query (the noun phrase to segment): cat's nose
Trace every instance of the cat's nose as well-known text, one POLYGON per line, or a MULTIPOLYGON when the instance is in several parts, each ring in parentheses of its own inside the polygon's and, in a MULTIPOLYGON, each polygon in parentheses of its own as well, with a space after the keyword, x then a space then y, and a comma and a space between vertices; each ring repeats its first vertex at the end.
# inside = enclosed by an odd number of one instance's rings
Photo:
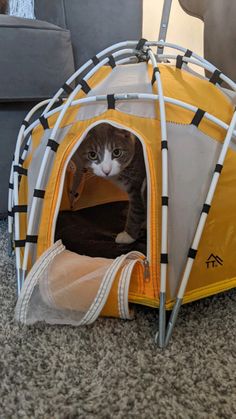
POLYGON ((102 169, 103 173, 107 176, 110 174, 111 170, 110 168, 104 167, 106 168, 103 167, 102 169))

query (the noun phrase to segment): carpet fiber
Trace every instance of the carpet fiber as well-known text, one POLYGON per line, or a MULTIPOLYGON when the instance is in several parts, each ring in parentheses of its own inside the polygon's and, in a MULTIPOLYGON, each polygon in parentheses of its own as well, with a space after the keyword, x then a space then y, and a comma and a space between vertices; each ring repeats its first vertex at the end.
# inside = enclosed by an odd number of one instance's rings
POLYGON ((16 300, 15 287, 14 260, 7 256, 6 221, 0 221, 0 297, 1 309, 0 332, 0 419, 29 418, 57 419, 84 418, 156 418, 193 418, 236 418, 236 291, 232 291, 188 305, 182 308, 173 338, 168 349, 161 351, 154 345, 154 335, 156 331, 157 315, 155 310, 137 307, 135 319, 131 322, 112 319, 99 319, 94 325, 78 328, 65 326, 56 327, 43 324, 32 327, 18 326, 13 319, 16 300))

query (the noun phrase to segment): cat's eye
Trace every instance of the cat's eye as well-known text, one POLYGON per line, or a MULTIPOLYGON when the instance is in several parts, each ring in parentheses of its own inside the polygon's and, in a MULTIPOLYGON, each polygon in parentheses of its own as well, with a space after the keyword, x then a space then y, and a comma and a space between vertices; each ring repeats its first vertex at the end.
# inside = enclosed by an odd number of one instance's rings
POLYGON ((122 153, 122 150, 121 150, 117 148, 118 149, 114 149, 112 153, 112 155, 114 158, 118 158, 121 157, 122 153))
POLYGON ((91 160, 97 160, 98 156, 96 152, 92 151, 88 152, 88 158, 91 160))

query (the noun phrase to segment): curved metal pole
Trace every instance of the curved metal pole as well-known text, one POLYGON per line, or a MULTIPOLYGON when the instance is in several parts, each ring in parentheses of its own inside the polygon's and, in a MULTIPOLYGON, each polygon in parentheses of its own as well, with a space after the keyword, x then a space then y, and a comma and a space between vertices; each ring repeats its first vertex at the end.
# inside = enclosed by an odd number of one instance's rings
MULTIPOLYGON (((127 48, 135 48, 135 45, 136 47, 138 41, 124 41, 126 42, 121 42, 113 45, 103 50, 96 55, 96 56, 99 60, 103 57, 108 54, 113 54, 114 51, 127 48)), ((88 70, 93 64, 92 58, 91 60, 90 58, 87 62, 80 67, 67 79, 66 83, 67 85, 71 85, 79 75, 83 73, 83 74, 87 75, 88 70)), ((43 115, 48 112, 59 97, 63 94, 64 90, 63 88, 60 88, 57 92, 51 99, 44 112, 43 115)))

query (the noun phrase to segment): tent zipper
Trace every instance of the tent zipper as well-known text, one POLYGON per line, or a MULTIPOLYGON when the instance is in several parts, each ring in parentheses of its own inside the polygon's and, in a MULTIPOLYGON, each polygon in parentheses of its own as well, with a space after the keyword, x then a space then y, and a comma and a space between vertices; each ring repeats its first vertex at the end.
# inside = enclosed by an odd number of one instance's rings
POLYGON ((146 257, 143 261, 144 271, 144 278, 145 282, 148 282, 150 279, 150 269, 149 262, 147 258, 146 257))

